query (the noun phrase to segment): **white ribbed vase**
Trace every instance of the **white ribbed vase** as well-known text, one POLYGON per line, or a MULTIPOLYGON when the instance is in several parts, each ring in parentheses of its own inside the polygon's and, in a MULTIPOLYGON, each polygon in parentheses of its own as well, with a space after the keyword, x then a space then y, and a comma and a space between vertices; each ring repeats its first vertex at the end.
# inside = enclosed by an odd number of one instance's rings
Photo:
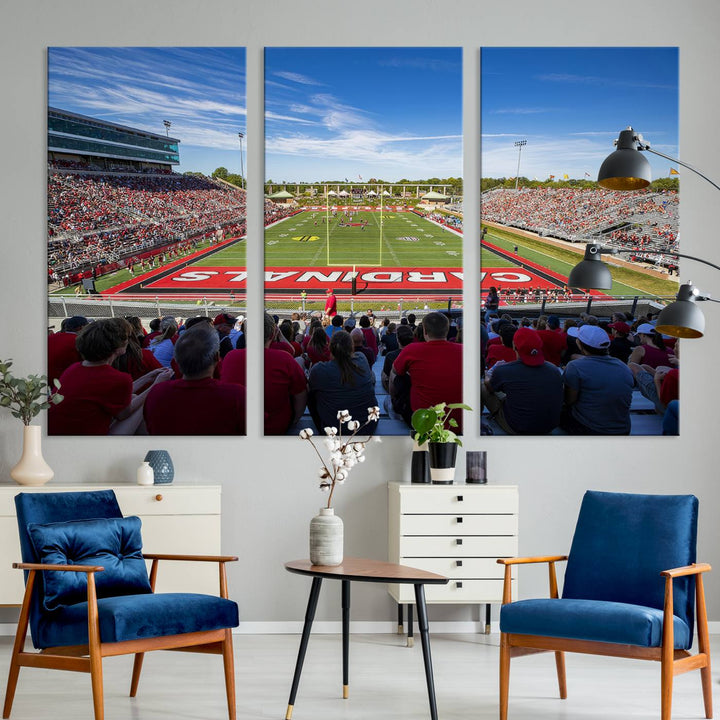
POLYGON ((20 461, 10 471, 10 475, 18 484, 28 486, 41 486, 53 479, 54 473, 42 456, 41 446, 42 428, 38 425, 25 425, 23 439, 23 451, 20 461))
POLYGON ((333 508, 320 508, 319 514, 311 519, 309 540, 310 560, 313 565, 336 566, 341 564, 343 560, 343 522, 339 517, 335 516, 333 508))

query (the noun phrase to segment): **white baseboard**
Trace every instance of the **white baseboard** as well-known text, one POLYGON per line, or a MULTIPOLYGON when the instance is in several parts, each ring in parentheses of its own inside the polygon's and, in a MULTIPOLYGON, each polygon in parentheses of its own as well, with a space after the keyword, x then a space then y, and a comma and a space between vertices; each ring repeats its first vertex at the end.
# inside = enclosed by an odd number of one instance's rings
MULTIPOLYGON (((300 634, 303 626, 303 621, 264 622, 241 622, 239 627, 233 630, 234 634, 300 634)), ((430 622, 431 633, 438 634, 465 634, 480 633, 484 631, 484 623, 471 621, 450 621, 446 622, 430 622)), ((390 621, 355 621, 350 624, 351 633, 364 634, 393 634, 397 632, 397 623, 390 621)), ((313 625, 313 632, 321 634, 340 634, 342 630, 340 621, 315 621, 313 625)), ((16 623, 0 623, 0 636, 14 636, 16 629, 16 623)), ((713 621, 708 623, 710 635, 720 634, 720 621, 713 621)), ((499 629, 497 621, 491 624, 491 633, 498 633, 499 629)))

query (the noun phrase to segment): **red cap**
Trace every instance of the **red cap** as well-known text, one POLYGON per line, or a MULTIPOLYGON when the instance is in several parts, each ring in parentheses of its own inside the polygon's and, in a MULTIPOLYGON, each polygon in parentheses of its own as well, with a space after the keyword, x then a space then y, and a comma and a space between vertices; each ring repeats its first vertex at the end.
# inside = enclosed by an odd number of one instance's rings
POLYGON ((608 328, 613 329, 620 333, 627 335, 631 333, 631 327, 626 323, 622 321, 617 321, 619 322, 612 323, 608 325, 608 328))
POLYGON ((535 331, 528 328, 519 328, 513 336, 513 343, 521 361, 526 365, 532 367, 542 365, 545 361, 542 349, 543 346, 542 339, 535 331))

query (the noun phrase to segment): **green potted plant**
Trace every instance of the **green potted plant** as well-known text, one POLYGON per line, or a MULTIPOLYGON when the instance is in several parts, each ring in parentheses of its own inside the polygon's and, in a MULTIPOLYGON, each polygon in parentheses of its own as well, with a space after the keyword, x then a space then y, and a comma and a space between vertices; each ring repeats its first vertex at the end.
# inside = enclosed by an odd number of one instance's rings
POLYGON ((414 440, 421 446, 427 443, 429 455, 431 483, 440 484, 452 484, 454 480, 457 447, 463 443, 453 429, 458 427, 458 422, 449 414, 454 410, 473 410, 469 406, 462 403, 454 403, 448 404, 443 402, 433 406, 416 410, 411 417, 411 424, 415 431, 414 440))
MULTIPOLYGON (((24 427, 22 457, 16 466, 10 470, 11 477, 20 485, 42 485, 52 479, 54 473, 42 457, 41 446, 41 426, 31 424, 33 419, 42 411, 63 400, 63 396, 56 392, 51 395, 46 376, 30 375, 24 378, 14 377, 10 371, 12 360, 0 361, 0 407, 8 408, 13 416, 22 420, 24 427)), ((54 383, 56 390, 61 386, 56 379, 54 383)))

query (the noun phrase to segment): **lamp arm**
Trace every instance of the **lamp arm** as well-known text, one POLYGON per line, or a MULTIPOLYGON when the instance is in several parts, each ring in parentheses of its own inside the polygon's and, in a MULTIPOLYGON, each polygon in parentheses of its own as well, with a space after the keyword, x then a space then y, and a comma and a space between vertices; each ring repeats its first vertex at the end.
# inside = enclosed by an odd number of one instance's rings
POLYGON ((703 178, 717 189, 720 190, 720 186, 710 179, 700 171, 688 164, 680 160, 653 149, 648 144, 641 144, 640 149, 654 154, 678 164, 693 172, 703 178))

